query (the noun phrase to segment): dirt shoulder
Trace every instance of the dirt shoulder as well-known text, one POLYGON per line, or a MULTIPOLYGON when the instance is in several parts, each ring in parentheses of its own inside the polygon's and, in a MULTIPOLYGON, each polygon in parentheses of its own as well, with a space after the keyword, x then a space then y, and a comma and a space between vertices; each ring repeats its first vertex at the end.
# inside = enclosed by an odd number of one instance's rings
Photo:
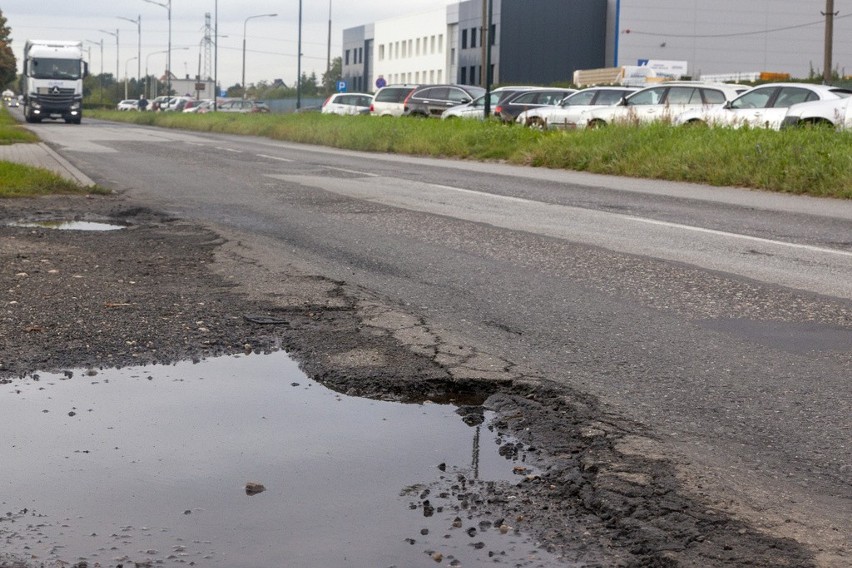
POLYGON ((384 399, 454 401, 474 415, 483 404, 499 412, 495 427, 514 434, 521 443, 504 449, 507 454, 523 451, 540 470, 516 487, 486 486, 464 501, 474 504, 472 513, 511 519, 514 525, 538 536, 542 544, 583 565, 628 566, 817 566, 814 554, 795 541, 773 536, 739 520, 688 490, 650 433, 603 411, 594 399, 516 371, 494 371, 492 356, 447 340, 425 322, 365 290, 327 279, 283 258, 273 267, 256 260, 237 238, 139 207, 125 197, 107 197, 59 197, 0 201, 0 283, 4 292, 0 320, 0 383, 32 372, 163 363, 251 351, 287 350, 311 378, 341 392, 384 399), (39 227, 9 226, 13 222, 59 219, 113 223, 126 227, 115 231, 65 231, 39 227))

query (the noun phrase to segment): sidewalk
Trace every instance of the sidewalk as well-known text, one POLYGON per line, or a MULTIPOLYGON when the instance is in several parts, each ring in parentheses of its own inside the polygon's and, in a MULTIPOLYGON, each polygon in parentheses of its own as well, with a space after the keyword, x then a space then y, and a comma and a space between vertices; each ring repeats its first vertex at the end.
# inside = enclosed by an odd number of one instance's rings
POLYGON ((96 183, 44 143, 18 143, 0 146, 0 161, 5 161, 29 165, 49 170, 85 187, 92 186, 96 183))

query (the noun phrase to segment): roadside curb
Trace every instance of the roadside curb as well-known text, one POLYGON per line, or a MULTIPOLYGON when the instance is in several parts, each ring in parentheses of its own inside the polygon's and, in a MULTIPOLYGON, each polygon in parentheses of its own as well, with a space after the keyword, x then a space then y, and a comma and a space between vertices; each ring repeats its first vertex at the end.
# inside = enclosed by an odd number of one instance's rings
POLYGON ((33 143, 19 143, 0 147, 0 160, 29 165, 49 170, 84 187, 90 187, 95 185, 94 181, 43 142, 33 143))

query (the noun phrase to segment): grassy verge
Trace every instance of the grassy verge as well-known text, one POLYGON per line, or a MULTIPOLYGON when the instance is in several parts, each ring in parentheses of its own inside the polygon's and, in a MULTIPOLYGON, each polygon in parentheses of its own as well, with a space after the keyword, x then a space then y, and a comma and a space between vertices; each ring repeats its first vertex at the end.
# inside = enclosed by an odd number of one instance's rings
POLYGON ((18 124, 18 123, 11 115, 7 109, 3 108, 0 112, 0 145, 4 145, 18 143, 32 143, 38 141, 38 137, 18 124))
MULTIPOLYGON (((108 193, 108 191, 96 186, 85 188, 50 171, 44 169, 11 162, 0 161, 0 198, 19 197, 56 194, 75 194, 108 193)), ((31 132, 21 127, 6 109, 2 108, 0 112, 0 145, 38 142, 38 137, 31 132)))
POLYGON ((778 132, 759 129, 740 130, 674 127, 662 124, 640 127, 616 127, 568 132, 542 132, 490 122, 378 118, 366 116, 342 117, 314 113, 279 115, 148 113, 104 111, 89 113, 100 118, 164 127, 267 137, 275 139, 372 152, 384 152, 481 160, 498 160, 516 164, 627 176, 701 183, 720 186, 735 186, 782 192, 852 199, 852 133, 839 133, 825 129, 806 129, 778 132))

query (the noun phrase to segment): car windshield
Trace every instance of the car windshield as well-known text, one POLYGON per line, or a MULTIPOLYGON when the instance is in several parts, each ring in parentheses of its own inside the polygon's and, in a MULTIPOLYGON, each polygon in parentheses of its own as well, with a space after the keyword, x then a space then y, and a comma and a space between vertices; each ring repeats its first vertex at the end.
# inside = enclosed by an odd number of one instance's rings
POLYGON ((81 78, 81 66, 79 60, 71 59, 37 58, 33 58, 31 62, 32 77, 38 79, 58 79, 75 80, 81 78))

